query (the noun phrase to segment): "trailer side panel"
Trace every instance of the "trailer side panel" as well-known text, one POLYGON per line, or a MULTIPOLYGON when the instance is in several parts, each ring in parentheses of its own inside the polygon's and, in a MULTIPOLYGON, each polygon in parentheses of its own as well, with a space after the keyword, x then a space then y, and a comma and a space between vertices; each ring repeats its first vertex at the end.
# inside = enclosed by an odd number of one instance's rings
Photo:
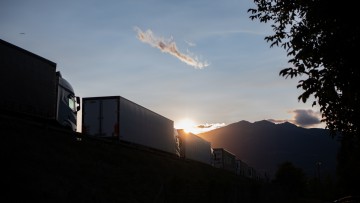
POLYGON ((48 60, 37 55, 0 39, 0 53, 1 57, 0 62, 0 88, 2 96, 0 100, 0 108, 6 110, 52 119, 56 119, 56 86, 56 64, 48 60))
POLYGON ((175 154, 175 145, 174 131, 173 127, 174 125, 173 121, 160 115, 141 106, 126 99, 121 97, 120 104, 120 140, 124 140, 126 141, 143 145, 157 149, 175 154))
POLYGON ((120 140, 145 146, 174 154, 176 154, 176 141, 174 135, 173 121, 120 96, 110 96, 108 97, 95 97, 83 98, 83 128, 85 133, 91 136, 113 138, 120 140))
POLYGON ((180 142, 180 153, 183 158, 189 159, 197 161, 208 164, 210 165, 212 160, 211 143, 198 136, 194 134, 189 132, 186 132, 182 129, 177 130, 179 136, 180 142))

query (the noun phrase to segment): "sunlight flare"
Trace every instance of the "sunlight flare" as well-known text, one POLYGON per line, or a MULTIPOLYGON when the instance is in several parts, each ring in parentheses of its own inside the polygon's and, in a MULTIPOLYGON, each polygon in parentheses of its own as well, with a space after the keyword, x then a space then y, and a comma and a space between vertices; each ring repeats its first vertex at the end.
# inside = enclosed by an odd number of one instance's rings
POLYGON ((191 132, 193 133, 196 127, 196 123, 192 120, 187 118, 185 119, 183 119, 178 122, 175 126, 176 129, 182 129, 186 132, 189 133, 187 132, 191 132))

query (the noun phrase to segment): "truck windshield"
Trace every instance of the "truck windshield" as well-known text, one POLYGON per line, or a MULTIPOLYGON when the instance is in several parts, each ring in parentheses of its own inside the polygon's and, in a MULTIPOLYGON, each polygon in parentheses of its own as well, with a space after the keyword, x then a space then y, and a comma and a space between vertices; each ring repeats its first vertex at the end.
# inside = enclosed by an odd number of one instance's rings
POLYGON ((74 96, 69 95, 68 100, 68 104, 69 108, 73 110, 74 112, 78 111, 76 109, 76 101, 74 96))

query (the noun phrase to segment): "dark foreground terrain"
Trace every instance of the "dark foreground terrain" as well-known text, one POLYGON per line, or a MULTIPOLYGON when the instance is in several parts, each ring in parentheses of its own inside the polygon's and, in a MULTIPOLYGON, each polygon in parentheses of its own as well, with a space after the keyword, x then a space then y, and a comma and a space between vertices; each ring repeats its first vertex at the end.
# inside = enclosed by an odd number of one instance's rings
POLYGON ((46 122, 35 119, 16 116, 10 116, 0 113, 0 127, 1 143, 0 147, 1 161, 1 175, 0 202, 7 202, 159 202, 233 202, 252 203, 269 202, 278 203, 284 202, 319 203, 330 202, 306 198, 294 198, 279 190, 271 184, 263 182, 257 182, 208 165, 193 161, 180 159, 176 156, 126 143, 113 142, 91 138, 62 128, 51 122, 46 122))
POLYGON ((50 123, 40 123, 32 119, 5 116, 0 114, 1 154, 2 167, 1 190, 1 202, 257 202, 262 201, 259 192, 260 184, 207 165, 182 159, 146 149, 142 149, 123 143, 117 143, 85 137, 80 134, 59 128, 50 123))

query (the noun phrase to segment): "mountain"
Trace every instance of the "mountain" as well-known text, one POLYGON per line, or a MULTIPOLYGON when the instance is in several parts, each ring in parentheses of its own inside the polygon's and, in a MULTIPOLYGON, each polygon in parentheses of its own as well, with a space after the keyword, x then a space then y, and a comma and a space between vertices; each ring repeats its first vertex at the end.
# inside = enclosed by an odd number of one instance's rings
POLYGON ((242 160, 262 174, 267 173, 273 178, 279 164, 288 161, 292 162, 296 167, 302 168, 305 173, 309 176, 318 176, 323 177, 327 175, 335 176, 336 164, 336 157, 340 144, 337 140, 332 138, 329 134, 328 130, 316 128, 308 129, 297 126, 288 122, 280 124, 275 124, 265 120, 252 123, 245 121, 240 121, 214 130, 199 134, 199 136, 211 142, 212 148, 223 148, 235 154, 237 158, 242 160))

